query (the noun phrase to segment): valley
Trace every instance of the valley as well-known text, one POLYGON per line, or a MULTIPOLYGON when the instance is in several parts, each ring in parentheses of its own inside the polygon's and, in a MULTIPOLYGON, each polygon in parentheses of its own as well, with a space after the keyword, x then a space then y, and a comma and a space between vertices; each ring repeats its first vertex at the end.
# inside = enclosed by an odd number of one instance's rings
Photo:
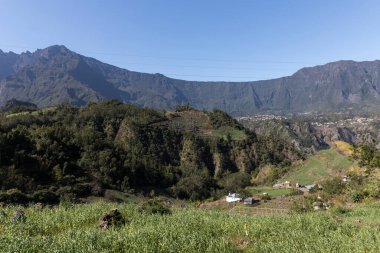
POLYGON ((373 116, 351 118, 347 115, 291 116, 266 115, 234 119, 222 110, 200 111, 188 106, 179 106, 173 111, 156 110, 138 107, 112 100, 80 107, 65 105, 40 109, 16 101, 0 115, 0 206, 0 252, 55 250, 59 252, 75 251, 84 252, 102 251, 117 252, 124 248, 131 252, 151 251, 222 252, 279 252, 288 252, 310 250, 344 252, 348 250, 376 252, 380 238, 374 237, 369 241, 363 234, 376 234, 378 224, 380 177, 377 169, 380 165, 379 154, 372 141, 377 139, 378 118, 373 116), (117 210, 125 219, 125 223, 110 223, 111 228, 101 229, 96 224, 100 217, 110 210, 117 210), (243 202, 227 203, 226 196, 230 192, 241 194, 243 202), (317 236, 322 232, 330 238, 317 236), (306 245, 301 241, 314 242, 306 245), (250 205, 244 202, 250 198, 250 205), (344 177, 349 180, 343 184, 344 177))
POLYGON ((137 0, 96 1, 0 0, 0 253, 318 253, 380 253, 380 52, 379 48, 380 0, 316 1, 294 0, 272 1, 191 0, 161 1, 137 0))

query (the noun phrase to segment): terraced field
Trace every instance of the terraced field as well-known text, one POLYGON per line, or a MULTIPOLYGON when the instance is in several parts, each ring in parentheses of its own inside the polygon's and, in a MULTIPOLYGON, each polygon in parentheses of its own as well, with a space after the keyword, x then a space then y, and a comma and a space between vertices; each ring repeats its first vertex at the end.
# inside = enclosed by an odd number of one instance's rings
POLYGON ((227 126, 223 126, 216 129, 213 128, 210 122, 210 120, 207 114, 201 111, 189 110, 190 111, 174 112, 169 112, 165 114, 169 119, 168 121, 160 122, 159 125, 165 125, 173 129, 184 132, 193 132, 208 137, 212 137, 228 139, 235 140, 237 141, 246 139, 246 135, 244 131, 231 127, 227 126))

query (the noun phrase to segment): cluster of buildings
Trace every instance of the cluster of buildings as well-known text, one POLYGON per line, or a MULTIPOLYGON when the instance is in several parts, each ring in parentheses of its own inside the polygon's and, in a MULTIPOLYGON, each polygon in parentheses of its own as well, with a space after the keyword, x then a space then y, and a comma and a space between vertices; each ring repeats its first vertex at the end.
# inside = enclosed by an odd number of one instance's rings
MULTIPOLYGON (((290 189, 292 188, 297 189, 303 192, 303 193, 307 193, 313 189, 317 188, 321 190, 321 186, 318 184, 301 185, 297 182, 294 186, 290 181, 285 181, 283 182, 279 182, 273 185, 273 188, 276 189, 286 188, 290 189)), ((260 200, 255 199, 252 197, 244 198, 240 195, 236 193, 229 193, 226 197, 226 202, 230 203, 234 203, 244 201, 242 202, 246 205, 252 205, 259 202, 260 200)), ((318 199, 313 204, 313 209, 316 210, 325 210, 329 208, 329 204, 326 202, 322 201, 322 200, 318 195, 318 199)), ((341 177, 342 183, 346 183, 350 182, 351 178, 350 177, 345 175, 341 177)))

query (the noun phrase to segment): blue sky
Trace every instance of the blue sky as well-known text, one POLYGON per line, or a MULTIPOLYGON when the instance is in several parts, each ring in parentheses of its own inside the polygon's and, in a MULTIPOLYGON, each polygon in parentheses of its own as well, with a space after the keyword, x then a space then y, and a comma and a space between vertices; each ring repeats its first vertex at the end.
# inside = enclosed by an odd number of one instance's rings
POLYGON ((64 45, 74 51, 129 70, 151 73, 161 73, 174 78, 189 80, 210 80, 243 81, 267 79, 289 75, 305 66, 312 66, 338 60, 347 59, 360 61, 380 59, 380 1, 376 0, 212 0, 66 0, 0 0, 0 48, 4 51, 22 52, 27 50, 31 51, 56 44, 64 45))

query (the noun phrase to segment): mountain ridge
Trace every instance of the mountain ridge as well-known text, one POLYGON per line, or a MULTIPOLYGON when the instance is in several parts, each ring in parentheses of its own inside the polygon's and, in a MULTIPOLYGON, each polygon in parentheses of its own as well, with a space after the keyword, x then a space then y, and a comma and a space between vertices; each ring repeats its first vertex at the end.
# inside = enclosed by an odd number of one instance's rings
POLYGON ((63 103, 69 103, 79 105, 109 99, 118 99, 122 101, 144 107, 151 107, 161 109, 172 109, 179 104, 189 104, 196 108, 209 110, 220 109, 236 116, 250 115, 263 112, 284 113, 294 113, 314 111, 332 112, 342 110, 375 110, 380 108, 380 60, 359 62, 349 60, 339 61, 313 67, 302 68, 290 76, 267 80, 243 82, 225 82, 189 81, 171 78, 160 74, 151 74, 132 71, 113 66, 76 53, 63 46, 56 45, 43 49, 39 49, 33 53, 29 52, 18 54, 0 52, 0 105, 4 104, 7 100, 14 99, 35 103, 39 106, 47 106, 63 103))

